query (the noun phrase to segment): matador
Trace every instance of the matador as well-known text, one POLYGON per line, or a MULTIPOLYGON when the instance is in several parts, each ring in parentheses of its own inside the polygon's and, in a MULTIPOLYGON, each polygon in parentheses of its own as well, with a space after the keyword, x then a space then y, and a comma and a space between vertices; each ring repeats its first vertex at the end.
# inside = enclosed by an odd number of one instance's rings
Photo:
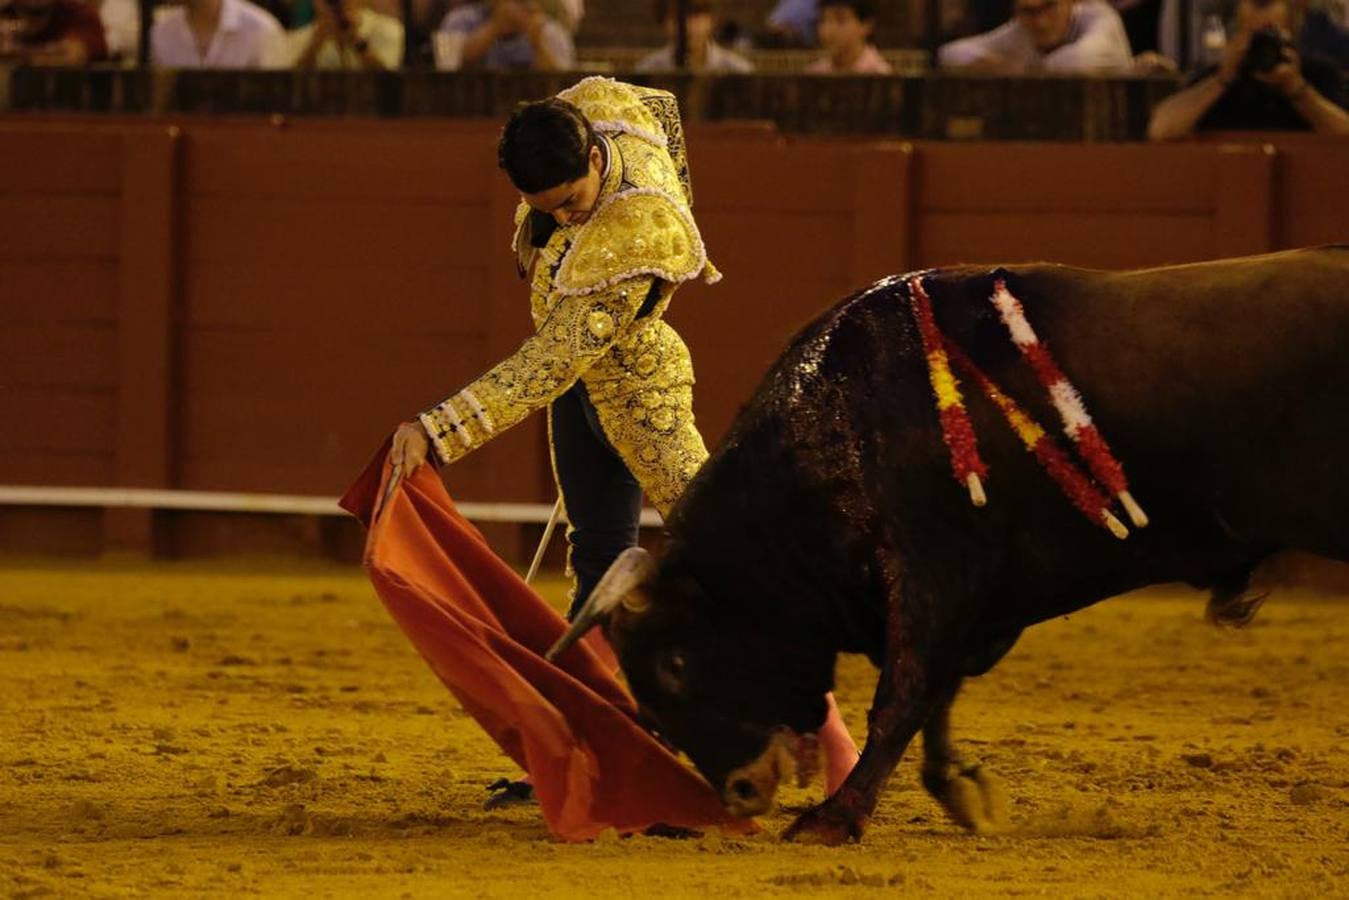
MULTIPOLYGON (((426 440, 443 463, 456 461, 539 408, 547 407, 554 471, 569 519, 570 559, 577 578, 570 618, 623 550, 636 543, 642 491, 665 516, 708 456, 692 414, 693 371, 688 349, 663 316, 677 287, 694 279, 719 280, 693 218, 689 172, 676 102, 672 94, 593 76, 548 100, 519 107, 503 131, 498 160, 524 198, 517 211, 514 248, 522 277, 531 273, 531 309, 537 330, 520 348, 464 389, 400 429, 392 453, 394 464, 415 467, 427 454, 426 440)), ((828 718, 819 735, 828 763, 825 780, 831 792, 841 783, 859 756, 830 693, 828 718)), ((527 798, 529 785, 502 780, 503 798, 527 798)))
POLYGON ((513 247, 522 277, 530 277, 531 310, 536 330, 516 351, 453 396, 418 417, 440 462, 453 463, 540 408, 547 407, 554 471, 569 520, 570 562, 576 574, 573 613, 621 550, 636 543, 642 492, 664 516, 708 456, 692 411, 693 367, 685 343, 663 317, 677 288, 691 280, 719 281, 692 214, 692 191, 677 102, 671 93, 591 76, 549 100, 521 106, 503 131, 498 158, 523 198, 517 210, 513 247))

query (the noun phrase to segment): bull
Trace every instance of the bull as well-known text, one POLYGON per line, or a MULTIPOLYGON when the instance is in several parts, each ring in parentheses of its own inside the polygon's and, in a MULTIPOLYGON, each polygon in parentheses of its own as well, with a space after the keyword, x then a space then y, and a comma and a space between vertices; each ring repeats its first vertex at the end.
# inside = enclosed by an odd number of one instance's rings
MULTIPOLYGON (((879 670, 864 752, 842 788, 795 820, 785 836, 834 843, 860 838, 880 793, 914 735, 923 732, 922 783, 958 823, 977 830, 1000 826, 1002 805, 996 779, 958 757, 949 734, 950 710, 964 679, 989 671, 1028 626, 1143 586, 1178 580, 1209 589, 1212 618, 1242 623, 1262 598, 1251 584, 1255 566, 1279 550, 1299 550, 1349 562, 1349 477, 1349 247, 1329 247, 1162 268, 1109 273, 1037 263, 998 270, 1081 395, 1124 466, 1152 522, 1122 541, 1074 511, 1005 425, 993 404, 971 390, 967 409, 989 468, 986 507, 976 508, 955 478, 937 422, 927 365, 904 277, 887 278, 835 305, 794 337, 670 516, 666 550, 657 561, 634 548, 617 561, 560 645, 602 622, 643 713, 667 740, 685 752, 735 813, 765 812, 795 750, 823 723, 837 652, 865 653, 879 670)), ((924 273, 936 320, 946 336, 1042 423, 1055 417, 989 301, 994 276, 987 268, 961 267, 924 273)))

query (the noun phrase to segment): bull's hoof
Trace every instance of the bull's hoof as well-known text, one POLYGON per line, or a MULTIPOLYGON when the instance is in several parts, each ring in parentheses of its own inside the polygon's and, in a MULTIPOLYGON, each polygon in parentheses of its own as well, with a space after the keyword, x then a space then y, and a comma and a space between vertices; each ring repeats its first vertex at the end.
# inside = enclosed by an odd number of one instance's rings
POLYGON ((867 823, 867 817, 842 805, 826 801, 800 815, 782 835, 784 841, 832 846, 859 841, 867 823))
POLYGON ((491 795, 483 804, 483 810, 488 811, 496 810, 514 806, 535 803, 535 797, 532 784, 521 781, 512 781, 506 778, 501 778, 486 787, 491 795))
POLYGON ((1235 595, 1221 595, 1215 591, 1210 597, 1207 605, 1206 614, 1210 622, 1221 627, 1242 628, 1250 623, 1268 596, 1268 591, 1257 593, 1253 591, 1245 591, 1235 595))
POLYGON ((969 766, 953 763, 934 770, 924 770, 923 785, 959 825, 980 834, 990 834, 1005 831, 1007 824, 1007 801, 1004 787, 1000 779, 978 765, 969 766))

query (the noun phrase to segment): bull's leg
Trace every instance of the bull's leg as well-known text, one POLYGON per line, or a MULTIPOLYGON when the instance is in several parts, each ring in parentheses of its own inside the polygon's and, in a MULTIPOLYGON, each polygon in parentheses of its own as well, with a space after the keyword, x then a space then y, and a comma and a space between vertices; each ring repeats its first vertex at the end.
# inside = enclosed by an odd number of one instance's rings
POLYGON ((958 758, 950 740, 950 709, 960 685, 958 680, 955 688, 944 698, 937 703, 923 729, 924 751, 922 781, 926 789, 947 811, 957 823, 979 833, 991 833, 1004 829, 1006 820, 1006 797, 1000 781, 977 764, 967 765, 958 758))
POLYGON ((821 804, 802 814, 784 833, 783 838, 835 845, 859 839, 884 787, 913 737, 929 718, 935 698, 952 696, 960 680, 953 670, 950 677, 937 676, 926 649, 931 647, 931 624, 938 606, 935 595, 925 590, 915 577, 901 582, 900 556, 890 547, 880 547, 876 555, 887 598, 887 637, 884 659, 868 719, 868 737, 859 760, 841 786, 821 804))
POLYGON ((927 675, 911 656, 900 654, 898 663, 894 657, 883 667, 869 719, 868 739, 857 763, 841 787, 821 804, 802 814, 783 835, 784 839, 835 845, 859 839, 876 805, 878 797, 911 740, 929 717, 932 708, 931 693, 927 686, 927 675))

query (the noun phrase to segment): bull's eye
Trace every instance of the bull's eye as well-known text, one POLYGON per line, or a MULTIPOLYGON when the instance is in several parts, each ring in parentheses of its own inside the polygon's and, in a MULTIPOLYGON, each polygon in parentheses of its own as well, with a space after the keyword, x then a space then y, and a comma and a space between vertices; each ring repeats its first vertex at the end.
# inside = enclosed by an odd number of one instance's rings
POLYGON ((682 694, 685 687, 686 662, 681 652, 675 651, 665 658, 658 664, 656 672, 658 681, 662 688, 670 694, 682 694))

